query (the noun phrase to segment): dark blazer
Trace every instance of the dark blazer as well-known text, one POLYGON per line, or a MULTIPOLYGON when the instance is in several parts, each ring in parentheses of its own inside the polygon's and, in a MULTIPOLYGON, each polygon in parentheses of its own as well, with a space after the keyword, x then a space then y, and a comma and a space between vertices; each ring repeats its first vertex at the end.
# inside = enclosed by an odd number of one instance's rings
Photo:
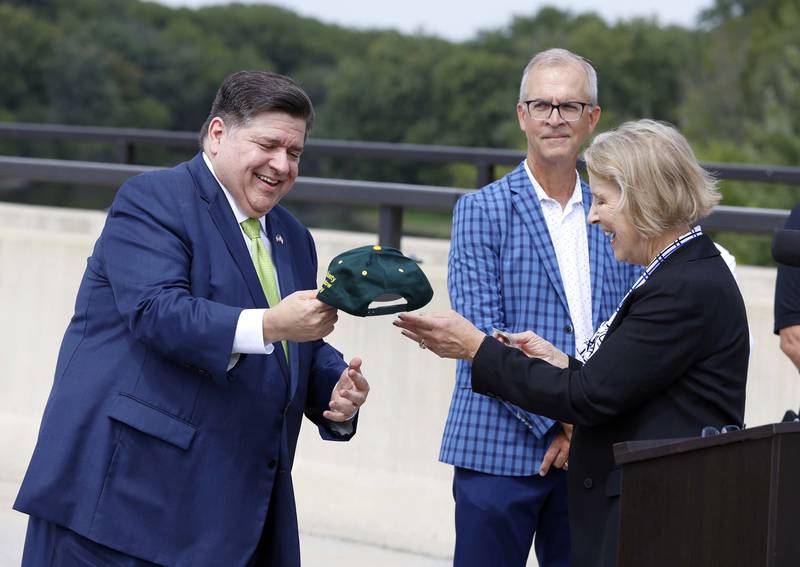
POLYGON ((581 567, 616 566, 619 513, 620 471, 614 464, 612 444, 623 441, 698 436, 703 426, 743 425, 749 337, 744 304, 735 280, 710 239, 703 234, 685 244, 666 259, 645 284, 631 293, 622 305, 601 346, 584 366, 572 358, 568 369, 557 368, 489 338, 484 340, 473 362, 472 387, 477 392, 513 402, 530 411, 575 424, 569 461, 569 508, 574 566, 581 567))
MULTIPOLYGON (((290 473, 303 412, 318 425, 323 439, 348 439, 333 432, 322 414, 345 364, 340 354, 324 342, 289 343, 289 365, 278 342, 272 355, 242 355, 230 372, 228 368, 238 315, 242 309, 268 306, 239 226, 219 185, 199 155, 178 167, 133 177, 120 188, 81 281, 74 314, 61 345, 53 387, 44 414, 36 447, 14 508, 68 528, 96 542, 145 560, 171 566, 244 566, 254 552, 264 529, 263 553, 285 565, 299 565, 299 547, 290 473), (268 509, 277 505, 281 518, 264 526, 268 509)), ((316 287, 317 259, 310 233, 279 205, 266 218, 282 295, 316 287)))

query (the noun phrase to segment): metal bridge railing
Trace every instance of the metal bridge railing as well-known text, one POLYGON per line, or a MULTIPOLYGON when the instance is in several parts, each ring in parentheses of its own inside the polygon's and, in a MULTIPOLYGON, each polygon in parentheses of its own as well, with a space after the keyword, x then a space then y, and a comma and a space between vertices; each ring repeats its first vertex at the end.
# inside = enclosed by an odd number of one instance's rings
MULTIPOLYGON (((481 187, 494 180, 497 166, 516 166, 524 157, 523 152, 516 150, 376 142, 351 141, 310 138, 304 155, 313 158, 342 157, 354 159, 407 160, 440 163, 467 163, 476 167, 476 187, 481 187)), ((75 140, 108 142, 118 146, 118 162, 132 164, 136 162, 136 145, 141 144, 154 144, 179 149, 198 150, 198 133, 160 130, 26 123, 0 122, 0 139, 7 138, 49 140, 75 140)), ((709 162, 702 165, 719 179, 776 183, 800 184, 800 168, 779 166, 714 163, 709 162)))
MULTIPOLYGON (((300 176, 286 200, 351 205, 355 203, 378 206, 379 210, 379 243, 399 248, 402 235, 403 213, 406 208, 451 211, 457 199, 472 190, 406 184, 317 178, 300 176)), ((0 156, 0 177, 32 181, 66 183, 90 186, 117 187, 131 176, 160 168, 138 165, 0 156)), ((705 229, 758 234, 771 234, 773 230, 783 226, 789 214, 787 210, 718 206, 702 224, 705 229)))

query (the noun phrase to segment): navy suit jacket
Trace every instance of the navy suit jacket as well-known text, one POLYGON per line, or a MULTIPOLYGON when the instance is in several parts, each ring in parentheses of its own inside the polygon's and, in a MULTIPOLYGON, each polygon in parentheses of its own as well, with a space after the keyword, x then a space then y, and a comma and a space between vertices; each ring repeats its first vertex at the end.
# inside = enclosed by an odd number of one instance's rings
MULTIPOLYGON (((321 415, 345 364, 339 352, 322 341, 289 344, 289 365, 278 342, 272 355, 242 355, 232 370, 227 370, 238 317, 242 309, 268 306, 238 224, 219 186, 200 155, 178 167, 133 177, 120 188, 81 281, 74 314, 61 345, 53 386, 43 417, 37 444, 14 508, 68 528, 99 543, 140 558, 169 566, 234 566, 246 564, 258 544, 270 505, 279 506, 281 519, 267 524, 262 544, 285 565, 299 564, 299 547, 290 473, 303 412, 318 425, 323 439, 344 440, 321 415)), ((279 205, 265 217, 282 294, 316 287, 317 259, 310 233, 279 205)))

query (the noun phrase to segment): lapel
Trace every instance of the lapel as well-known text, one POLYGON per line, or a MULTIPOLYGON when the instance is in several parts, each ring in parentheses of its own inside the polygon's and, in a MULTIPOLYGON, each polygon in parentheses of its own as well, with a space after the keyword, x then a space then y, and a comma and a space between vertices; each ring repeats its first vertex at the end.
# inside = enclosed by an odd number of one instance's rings
MULTIPOLYGON (((586 226, 590 275, 590 283, 592 307, 592 325, 595 330, 601 322, 601 310, 604 276, 607 262, 605 260, 609 252, 606 237, 598 225, 592 225, 587 222, 586 226)), ((591 205, 592 196, 588 185, 581 180, 582 195, 584 212, 587 219, 591 205)))
POLYGON ((509 176, 509 182, 512 205, 521 219, 524 225, 531 235, 534 245, 531 253, 538 254, 545 271, 565 310, 569 312, 568 305, 552 241, 541 208, 538 198, 525 169, 523 161, 509 176))
POLYGON ((247 286, 254 304, 257 308, 267 308, 267 303, 253 263, 234 214, 219 185, 214 178, 203 160, 201 152, 188 163, 189 169, 202 198, 206 202, 210 217, 219 232, 238 268, 247 286))
MULTIPOLYGON (((277 272, 280 291, 282 298, 293 293, 296 289, 291 251, 292 242, 286 242, 288 235, 275 208, 265 216, 265 228, 271 247, 271 253, 273 264, 277 272)), ((275 343, 276 352, 283 372, 290 377, 290 388, 289 399, 293 399, 298 381, 298 367, 299 361, 298 344, 292 341, 287 341, 290 363, 287 367, 281 343, 275 343)))
MULTIPOLYGON (((202 198, 206 202, 211 219, 223 239, 245 282, 254 304, 258 308, 268 308, 265 295, 243 236, 234 214, 224 194, 203 160, 202 153, 198 153, 189 163, 188 167, 202 198)), ((289 373, 280 343, 275 343, 275 355, 285 380, 288 382, 289 373)), ((289 289, 284 287, 283 278, 279 277, 279 283, 282 291, 289 289)), ((279 276, 284 270, 279 270, 279 276)), ((290 353, 292 343, 289 343, 290 353)))

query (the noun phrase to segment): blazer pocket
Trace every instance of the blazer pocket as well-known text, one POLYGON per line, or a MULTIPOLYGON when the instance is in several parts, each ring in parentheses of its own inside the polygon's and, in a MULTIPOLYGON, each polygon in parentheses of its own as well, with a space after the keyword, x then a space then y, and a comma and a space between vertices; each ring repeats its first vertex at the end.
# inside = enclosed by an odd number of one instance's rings
POLYGON ((184 450, 188 449, 196 432, 196 427, 172 415, 125 394, 121 394, 118 398, 108 415, 112 419, 127 425, 139 431, 176 446, 184 450))

